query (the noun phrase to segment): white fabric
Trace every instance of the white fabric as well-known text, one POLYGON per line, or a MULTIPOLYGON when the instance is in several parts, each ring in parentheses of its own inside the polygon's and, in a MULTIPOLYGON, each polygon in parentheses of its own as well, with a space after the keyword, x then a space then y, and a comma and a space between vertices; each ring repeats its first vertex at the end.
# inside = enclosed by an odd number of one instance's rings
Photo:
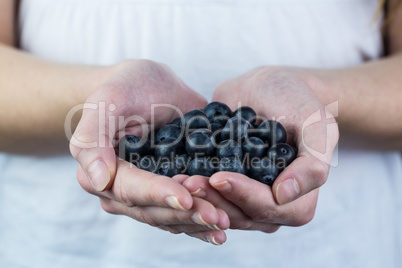
MULTIPOLYGON (((219 248, 182 235, 174 235, 134 221, 126 217, 110 215, 101 209, 98 199, 82 190, 75 179, 76 163, 68 154, 44 157, 20 156, 0 154, 0 267, 245 267, 402 267, 402 230, 400 226, 402 219, 402 163, 400 153, 349 150, 340 147, 338 167, 332 169, 328 182, 322 187, 315 218, 311 223, 299 228, 284 227, 274 234, 229 230, 227 243, 219 248)), ((19 18, 22 48, 35 55, 55 61, 89 64, 111 64, 129 58, 147 58, 167 64, 189 85, 210 99, 214 88, 220 81, 240 74, 260 65, 285 65, 319 67, 340 67, 360 64, 363 60, 379 58, 382 50, 378 23, 372 22, 377 0, 96 0, 22 0, 19 18)))

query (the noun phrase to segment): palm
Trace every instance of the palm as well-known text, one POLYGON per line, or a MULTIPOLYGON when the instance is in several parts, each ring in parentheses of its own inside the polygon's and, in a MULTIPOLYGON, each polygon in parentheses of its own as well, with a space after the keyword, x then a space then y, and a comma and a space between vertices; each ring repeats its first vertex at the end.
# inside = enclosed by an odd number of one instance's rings
MULTIPOLYGON (((222 211, 217 209, 205 200, 191 197, 190 193, 178 182, 167 177, 158 175, 138 169, 116 157, 113 145, 115 140, 128 133, 142 136, 152 124, 156 128, 169 122, 181 113, 205 106, 206 102, 202 97, 187 86, 166 66, 153 62, 141 60, 125 62, 121 68, 88 98, 82 117, 70 145, 71 152, 80 164, 77 175, 79 183, 87 192, 100 196, 102 206, 105 211, 116 214, 123 214, 138 220, 174 233, 184 232, 202 239, 211 234, 202 232, 210 229, 206 225, 217 225, 223 229, 228 227, 227 215, 222 211)), ((225 238, 222 231, 215 232, 222 244, 225 238)))
POLYGON ((220 84, 215 91, 213 99, 227 104, 233 111, 239 105, 252 107, 256 110, 257 114, 265 119, 274 119, 280 121, 284 126, 288 134, 287 142, 298 147, 299 153, 296 159, 280 174, 271 188, 240 174, 223 172, 217 173, 210 177, 208 186, 203 180, 195 178, 189 178, 184 184, 190 191, 203 188, 205 193, 204 198, 217 206, 221 206, 228 214, 231 220, 231 228, 253 229, 268 232, 275 231, 279 225, 302 225, 311 220, 314 214, 318 195, 318 189, 327 179, 332 153, 338 139, 338 129, 334 119, 317 99, 307 84, 297 73, 285 71, 273 72, 268 68, 258 68, 239 77, 228 80, 220 84), (318 121, 306 128, 305 124, 316 112, 326 114, 329 120, 318 121))

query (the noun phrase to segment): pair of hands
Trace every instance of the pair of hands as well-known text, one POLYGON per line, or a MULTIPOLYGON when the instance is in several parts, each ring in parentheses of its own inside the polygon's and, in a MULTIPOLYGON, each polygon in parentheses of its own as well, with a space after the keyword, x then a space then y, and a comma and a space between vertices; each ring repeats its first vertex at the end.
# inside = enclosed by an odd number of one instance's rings
MULTIPOLYGON (((84 109, 83 114, 70 143, 70 151, 79 164, 77 175, 78 181, 86 191, 100 197, 102 208, 109 213, 126 215, 138 221, 175 233, 183 233, 214 244, 223 244, 226 240, 225 229, 259 230, 267 233, 274 232, 282 225, 297 226, 306 224, 313 218, 318 196, 318 187, 325 183, 328 176, 330 159, 338 139, 338 130, 334 119, 318 100, 306 82, 306 75, 297 71, 269 68, 257 68, 239 77, 225 81, 216 88, 213 100, 225 103, 234 110, 240 100, 242 105, 253 107, 259 115, 268 119, 277 118, 284 126, 288 133, 288 141, 299 148, 298 158, 278 176, 272 188, 240 174, 225 172, 219 172, 210 177, 179 175, 172 178, 161 176, 141 170, 115 156, 114 145, 119 138, 128 133, 141 136, 146 131, 143 126, 150 123, 153 118, 150 108, 152 104, 169 104, 178 108, 184 113, 193 109, 202 108, 207 104, 205 100, 181 81, 167 66, 146 60, 134 60, 123 63, 118 71, 88 97, 86 105, 96 105, 96 108, 84 109), (327 120, 318 120, 306 127, 305 122, 318 111, 326 113, 327 120), (312 150, 321 154, 319 158, 314 156, 312 150)), ((159 107, 154 110, 154 125, 159 127, 173 120, 177 115, 174 109, 159 107)))

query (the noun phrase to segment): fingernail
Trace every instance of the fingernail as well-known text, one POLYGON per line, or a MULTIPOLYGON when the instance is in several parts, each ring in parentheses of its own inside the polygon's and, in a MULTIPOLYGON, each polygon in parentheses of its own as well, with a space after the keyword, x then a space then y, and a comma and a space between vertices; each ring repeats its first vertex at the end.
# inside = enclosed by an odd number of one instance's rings
POLYGON ((195 212, 191 217, 194 222, 198 224, 206 226, 210 229, 212 230, 216 230, 220 231, 221 230, 216 224, 210 225, 204 220, 199 212, 195 212))
POLYGON ((221 230, 218 226, 214 224, 213 226, 212 224, 213 229, 220 231, 221 230))
POLYGON ((212 235, 213 236, 209 236, 206 238, 208 242, 214 245, 222 245, 218 243, 217 243, 214 236, 212 235))
POLYGON ((110 171, 106 164, 101 160, 97 160, 89 166, 87 173, 90 181, 93 187, 98 191, 103 191, 109 183, 111 178, 110 171))
POLYGON ((211 230, 216 230, 221 231, 221 230, 217 225, 213 224, 214 225, 207 225, 207 227, 211 230))
POLYGON ((199 197, 204 197, 206 196, 206 192, 201 188, 199 188, 195 191, 190 193, 191 195, 199 197))
POLYGON ((276 198, 278 203, 282 205, 292 201, 298 197, 300 193, 300 188, 297 182, 293 177, 282 182, 277 186, 276 193, 276 198))
POLYGON ((231 192, 232 188, 231 184, 226 180, 224 181, 219 183, 213 184, 212 185, 214 188, 220 191, 225 192, 231 192))
POLYGON ((191 218, 195 223, 206 226, 209 226, 207 222, 203 219, 200 213, 201 212, 195 212, 191 217, 191 218))
POLYGON ((182 210, 186 210, 179 202, 177 198, 178 197, 172 196, 168 196, 165 200, 167 204, 171 207, 175 209, 182 210))

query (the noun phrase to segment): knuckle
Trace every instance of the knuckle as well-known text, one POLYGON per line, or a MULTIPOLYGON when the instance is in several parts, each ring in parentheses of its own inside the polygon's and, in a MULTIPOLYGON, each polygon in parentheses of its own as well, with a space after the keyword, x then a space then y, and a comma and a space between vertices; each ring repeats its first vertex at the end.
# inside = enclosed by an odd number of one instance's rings
POLYGON ((187 224, 190 220, 191 222, 191 218, 190 216, 186 214, 186 216, 181 216, 183 215, 179 212, 178 214, 176 211, 172 214, 173 220, 176 224, 187 224))
MULTIPOLYGON (((121 180, 120 178, 116 181, 115 186, 116 184, 116 194, 117 196, 121 201, 124 205, 130 208, 136 207, 136 205, 131 199, 127 191, 127 189, 123 184, 123 180, 121 180)), ((126 177, 125 175, 124 177, 126 177)))
POLYGON ((158 227, 160 225, 156 223, 146 210, 142 209, 138 209, 137 212, 137 214, 138 220, 149 225, 154 227, 158 227))
MULTIPOLYGON (((251 204, 255 203, 255 198, 254 193, 252 189, 245 189, 241 191, 236 191, 236 203, 239 204, 251 204)), ((251 219, 253 215, 249 215, 250 217, 251 219)), ((223 176, 226 172, 223 174, 222 174, 223 176)))
POLYGON ((252 220, 258 222, 272 222, 273 220, 278 218, 278 212, 275 208, 271 207, 268 207, 264 209, 264 210, 257 214, 252 217, 252 220))
POLYGON ((311 168, 314 180, 318 185, 316 186, 321 186, 326 182, 328 175, 329 169, 328 165, 323 162, 319 161, 315 161, 311 168))
POLYGON ((101 198, 100 201, 102 209, 106 212, 110 214, 118 214, 116 207, 111 200, 107 199, 101 198))
POLYGON ((315 209, 311 209, 313 210, 309 210, 306 214, 304 214, 298 219, 294 222, 294 226, 302 226, 307 224, 312 221, 315 215, 315 209))
POLYGON ((140 59, 136 60, 137 65, 141 67, 152 67, 156 65, 157 65, 157 63, 151 60, 147 59, 140 59))
POLYGON ((330 124, 335 124, 336 126, 336 128, 332 128, 332 130, 329 134, 333 143, 334 148, 335 146, 338 142, 340 137, 339 125, 335 118, 332 118, 329 123, 330 124))
POLYGON ((230 227, 231 229, 244 230, 249 230, 251 229, 253 225, 252 221, 248 220, 247 220, 241 219, 243 220, 231 221, 230 227))
POLYGON ((163 191, 163 189, 161 189, 161 183, 157 181, 153 181, 153 182, 149 184, 148 194, 151 202, 156 203, 160 203, 159 201, 160 193, 164 192, 163 191))
POLYGON ((169 67, 166 65, 165 64, 154 61, 147 59, 141 59, 137 61, 137 65, 141 71, 147 74, 152 74, 160 78, 163 78, 166 73, 170 71, 169 67))
POLYGON ((264 80, 268 81, 274 85, 279 86, 283 85, 284 83, 289 84, 296 84, 301 82, 302 80, 299 73, 296 71, 292 69, 285 67, 283 67, 278 69, 264 68, 259 69, 257 75, 261 77, 262 80, 264 80))
POLYGON ((215 91, 226 90, 224 89, 228 88, 228 84, 229 86, 232 82, 232 80, 230 79, 226 79, 228 80, 221 81, 216 87, 215 91))
POLYGON ((271 225, 261 230, 261 231, 265 233, 273 233, 279 230, 280 226, 278 225, 271 225))
POLYGON ((70 141, 69 146, 69 150, 72 156, 76 159, 77 159, 77 157, 80 151, 74 144, 72 141, 70 141))
POLYGON ((84 137, 84 135, 74 134, 70 141, 69 146, 70 153, 78 162, 82 158, 81 155, 88 151, 87 149, 79 147, 77 143, 82 141, 85 140, 84 137))

